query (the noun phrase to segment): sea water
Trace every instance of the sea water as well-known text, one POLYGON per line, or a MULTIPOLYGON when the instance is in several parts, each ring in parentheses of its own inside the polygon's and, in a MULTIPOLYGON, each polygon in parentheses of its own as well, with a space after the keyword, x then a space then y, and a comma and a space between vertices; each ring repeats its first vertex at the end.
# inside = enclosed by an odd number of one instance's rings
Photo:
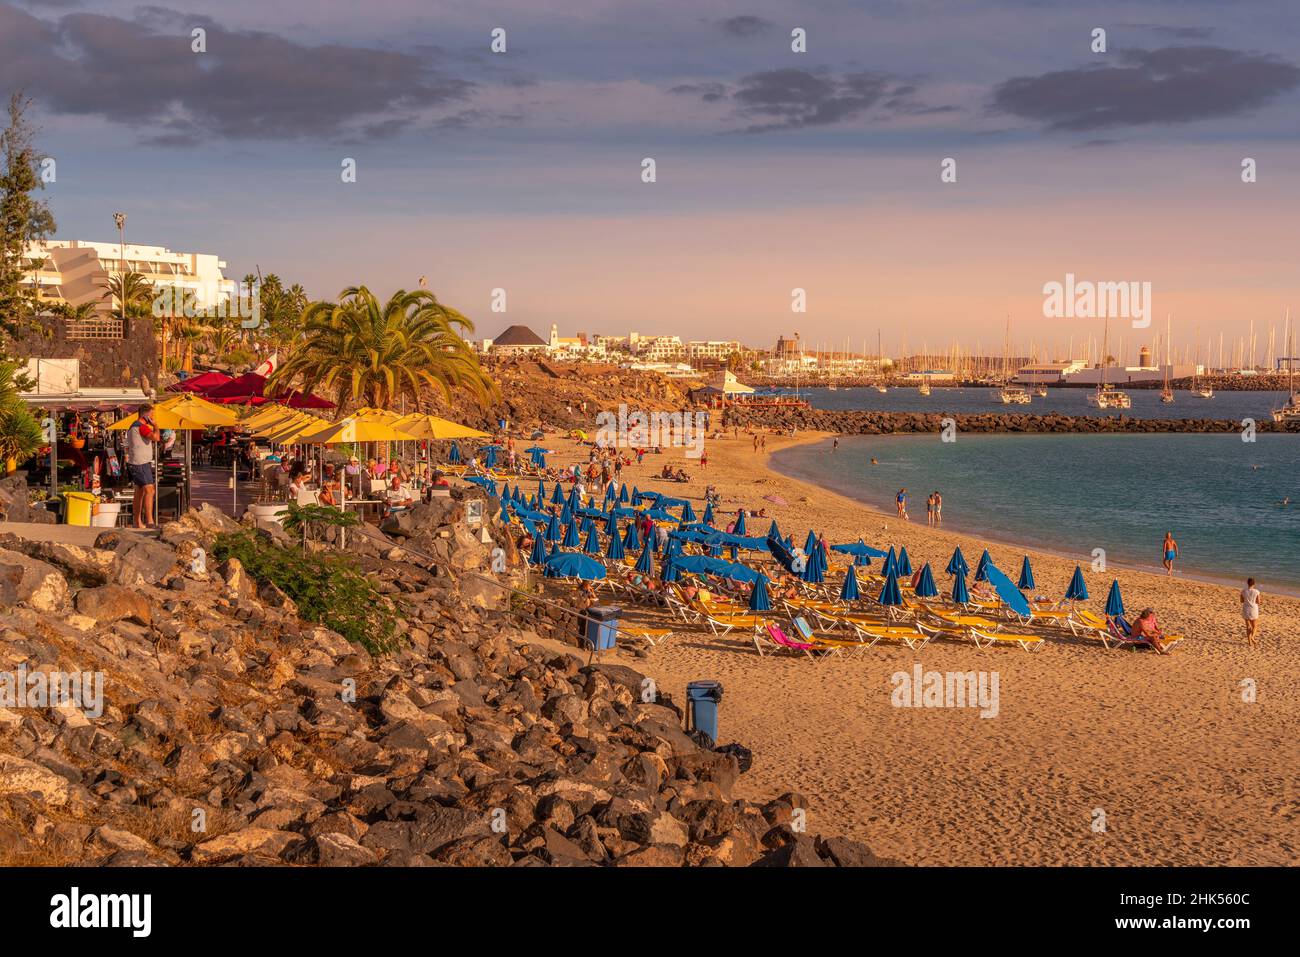
MULTIPOLYGON (((1211 580, 1235 582, 1254 576, 1262 588, 1300 593, 1300 435, 1257 433, 1255 442, 1243 442, 1240 434, 958 434, 954 442, 943 442, 937 434, 842 437, 835 453, 830 440, 781 450, 771 457, 774 467, 785 474, 818 484, 886 511, 887 517, 864 520, 862 533, 869 544, 882 542, 881 522, 894 523, 894 498, 900 487, 908 488, 911 522, 926 522, 926 497, 937 488, 943 496, 943 525, 952 530, 1066 555, 1088 565, 1096 548, 1104 549, 1109 562, 1159 569, 1164 532, 1172 531, 1180 547, 1179 572, 1211 580)), ((1043 593, 1066 584, 1038 582, 1043 593)))

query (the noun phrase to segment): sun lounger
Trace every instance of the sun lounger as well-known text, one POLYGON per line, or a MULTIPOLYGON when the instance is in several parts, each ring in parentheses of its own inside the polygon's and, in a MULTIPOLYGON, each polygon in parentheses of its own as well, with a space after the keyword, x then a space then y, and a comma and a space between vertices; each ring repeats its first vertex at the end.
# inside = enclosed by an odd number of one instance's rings
POLYGON ((970 634, 977 647, 983 649, 999 644, 1014 644, 1026 651, 1034 651, 1043 646, 1045 640, 1040 636, 1024 632, 994 631, 986 631, 976 627, 970 627, 970 634))
POLYGON ((870 646, 858 640, 832 638, 816 635, 807 621, 803 616, 795 616, 792 620, 792 624, 801 639, 812 644, 816 647, 827 649, 851 650, 858 653, 870 646))
POLYGON ((1108 632, 1113 647, 1127 647, 1132 648, 1149 647, 1161 654, 1166 654, 1185 636, 1179 635, 1163 635, 1160 640, 1163 647, 1158 646, 1149 639, 1133 637, 1131 628, 1126 620, 1122 617, 1108 617, 1108 632))
POLYGON ((620 623, 618 631, 629 637, 645 640, 653 647, 665 642, 675 634, 674 629, 658 628, 620 623))

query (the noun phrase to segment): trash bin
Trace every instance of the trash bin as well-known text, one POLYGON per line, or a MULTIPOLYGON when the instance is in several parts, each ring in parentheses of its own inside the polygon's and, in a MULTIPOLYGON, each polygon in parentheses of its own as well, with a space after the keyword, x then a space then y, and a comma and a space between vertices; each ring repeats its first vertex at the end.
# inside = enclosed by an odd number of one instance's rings
POLYGON ((700 680, 688 683, 686 691, 688 703, 687 718, 687 731, 697 730, 706 734, 712 742, 716 743, 718 739, 718 707, 723 695, 722 683, 711 680, 700 680))
POLYGON ((94 494, 87 492, 65 492, 63 496, 65 505, 64 510, 66 524, 84 526, 90 526, 94 505, 98 499, 94 494))
POLYGON ((617 631, 622 608, 615 606, 592 606, 585 610, 586 622, 586 640, 596 652, 614 648, 616 644, 617 631))

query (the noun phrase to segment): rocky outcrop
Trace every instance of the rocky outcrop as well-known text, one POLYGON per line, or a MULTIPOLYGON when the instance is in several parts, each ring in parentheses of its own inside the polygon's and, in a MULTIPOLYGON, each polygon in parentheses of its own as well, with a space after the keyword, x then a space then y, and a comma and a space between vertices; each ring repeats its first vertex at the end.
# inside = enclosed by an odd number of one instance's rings
MULTIPOLYGON (((959 432, 976 433, 1229 433, 1242 431, 1242 422, 1234 420, 1198 419, 1146 419, 1123 415, 1076 416, 1056 414, 983 413, 973 414, 917 413, 789 408, 748 410, 733 406, 725 412, 726 427, 811 430, 847 434, 939 433, 950 419, 959 432)), ((1300 431, 1300 422, 1281 426, 1261 417, 1255 424, 1256 431, 1300 431)))
MULTIPOLYGON (((377 659, 330 630, 299 619, 292 598, 252 576, 234 559, 198 570, 185 559, 192 547, 209 547, 220 522, 193 512, 143 549, 138 538, 102 536, 98 549, 53 549, 9 537, 0 550, 0 567, 17 568, 0 637, 0 672, 70 670, 103 674, 101 707, 0 707, 0 863, 391 865, 526 866, 853 866, 883 864, 861 843, 805 833, 798 793, 755 805, 734 796, 742 765, 735 752, 704 747, 683 731, 681 710, 628 666, 587 661, 542 639, 505 602, 479 600, 469 573, 468 542, 433 564, 358 554, 382 593, 400 612, 401 650, 377 659)), ((409 540, 444 540, 417 520, 409 540)))

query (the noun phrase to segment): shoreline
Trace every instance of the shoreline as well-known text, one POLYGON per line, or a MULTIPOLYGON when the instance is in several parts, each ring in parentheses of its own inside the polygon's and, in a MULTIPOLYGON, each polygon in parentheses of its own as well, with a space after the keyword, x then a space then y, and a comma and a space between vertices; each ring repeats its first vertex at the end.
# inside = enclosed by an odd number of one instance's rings
MULTIPOLYGON (((823 494, 836 496, 887 519, 896 518, 879 506, 820 484, 805 477, 780 468, 772 459, 777 452, 824 443, 836 437, 837 433, 810 430, 797 436, 779 449, 769 452, 763 463, 765 469, 775 475, 813 487, 823 494)), ((946 523, 932 530, 947 531, 1002 547, 1022 550, 1031 556, 1041 554, 1064 560, 1085 563, 1082 559, 1053 545, 1028 544, 1000 536, 995 532, 965 527, 961 524, 946 523)), ((1197 571, 1176 571, 1171 580, 1184 580, 1231 589, 1236 592, 1242 585, 1233 579, 1197 571)), ((1154 565, 1146 566, 1126 561, 1112 561, 1107 559, 1107 568, 1117 572, 1150 574, 1165 578, 1162 567, 1154 565)), ((1300 599, 1300 584, 1271 585, 1268 593, 1300 599)))

